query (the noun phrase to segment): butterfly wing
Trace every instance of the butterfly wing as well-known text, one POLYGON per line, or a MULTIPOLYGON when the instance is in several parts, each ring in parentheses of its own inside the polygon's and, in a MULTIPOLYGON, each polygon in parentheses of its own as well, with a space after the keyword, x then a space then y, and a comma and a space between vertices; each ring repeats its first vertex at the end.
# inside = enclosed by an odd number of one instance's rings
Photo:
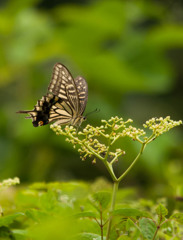
POLYGON ((62 125, 67 124, 71 124, 73 116, 73 110, 66 102, 59 98, 57 102, 50 108, 49 117, 49 123, 56 121, 55 124, 60 125, 58 124, 62 125))
POLYGON ((55 95, 64 101, 70 108, 73 112, 74 116, 77 115, 79 109, 79 105, 77 89, 73 78, 71 74, 67 68, 63 65, 60 63, 56 63, 58 64, 55 64, 53 72, 52 79, 50 83, 48 88, 48 92, 53 94, 55 95))
POLYGON ((34 127, 45 125, 54 121, 57 121, 54 123, 62 125, 67 124, 76 125, 80 125, 83 119, 81 114, 84 112, 87 100, 88 93, 88 89, 86 81, 82 77, 78 77, 74 80, 68 69, 60 63, 56 63, 54 67, 52 78, 48 88, 48 92, 46 96, 44 96, 38 101, 33 110, 27 111, 20 111, 17 113, 26 113, 31 116, 25 118, 32 118, 32 122, 34 127))
POLYGON ((86 106, 88 98, 88 86, 86 81, 83 77, 79 76, 74 79, 75 81, 76 86, 78 95, 80 108, 79 111, 80 115, 82 115, 84 113, 86 106))
POLYGON ((56 104, 58 100, 58 98, 52 94, 47 94, 49 95, 44 96, 39 100, 38 100, 36 105, 35 105, 33 110, 23 111, 18 111, 17 113, 29 114, 29 116, 25 118, 31 118, 32 120, 33 126, 36 127, 48 124, 49 122, 50 114, 50 110, 52 107, 52 106, 56 104))

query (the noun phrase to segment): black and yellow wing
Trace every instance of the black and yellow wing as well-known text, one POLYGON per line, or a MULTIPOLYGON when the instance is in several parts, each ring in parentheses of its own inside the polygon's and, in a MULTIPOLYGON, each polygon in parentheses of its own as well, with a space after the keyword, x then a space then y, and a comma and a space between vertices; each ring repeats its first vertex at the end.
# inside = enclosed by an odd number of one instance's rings
POLYGON ((61 63, 57 63, 54 67, 51 81, 48 87, 48 92, 46 96, 44 96, 38 101, 33 110, 27 111, 20 111, 17 113, 26 113, 30 115, 30 116, 26 118, 32 118, 32 122, 34 127, 45 125, 49 123, 54 122, 61 125, 67 124, 76 125, 80 125, 83 120, 83 116, 82 115, 85 109, 87 101, 88 95, 88 89, 86 81, 82 77, 78 77, 74 80, 71 74, 67 68, 61 63))
POLYGON ((86 81, 83 77, 79 76, 74 79, 75 81, 76 86, 78 95, 79 103, 79 112, 81 116, 84 113, 86 106, 88 98, 88 86, 86 81))

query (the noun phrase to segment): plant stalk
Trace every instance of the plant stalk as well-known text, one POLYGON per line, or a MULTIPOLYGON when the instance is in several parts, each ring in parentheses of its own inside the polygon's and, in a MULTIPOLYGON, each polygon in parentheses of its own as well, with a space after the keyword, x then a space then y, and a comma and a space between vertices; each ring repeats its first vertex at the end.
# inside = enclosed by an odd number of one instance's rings
MULTIPOLYGON (((112 223, 112 212, 114 211, 115 205, 116 196, 118 189, 119 184, 120 182, 127 174, 132 168, 135 164, 143 152, 144 149, 146 145, 145 141, 142 145, 142 146, 138 155, 137 156, 128 168, 119 178, 114 181, 113 189, 112 198, 112 200, 110 210, 110 214, 108 223, 107 230, 106 240, 109 240, 110 234, 112 223)), ((113 181, 115 177, 116 178, 114 174, 112 170, 113 170, 112 165, 110 169, 108 165, 107 167, 113 179, 113 181)))
POLYGON ((110 163, 106 161, 104 161, 104 163, 108 171, 111 176, 111 177, 115 183, 116 180, 117 182, 117 178, 114 173, 112 165, 110 165, 110 163))
POLYGON ((101 235, 101 240, 103 240, 103 222, 102 209, 100 212, 100 221, 101 235))
POLYGON ((155 240, 156 237, 159 229, 160 229, 160 225, 159 227, 158 225, 154 235, 152 240, 155 240))
POLYGON ((106 240, 109 240, 110 233, 112 222, 112 213, 114 210, 116 198, 117 190, 118 192, 119 181, 115 181, 113 186, 112 199, 110 210, 110 214, 108 223, 107 230, 106 240))
POLYGON ((143 143, 139 153, 137 156, 128 168, 118 179, 119 182, 125 177, 135 164, 143 152, 143 151, 145 147, 146 143, 143 143))

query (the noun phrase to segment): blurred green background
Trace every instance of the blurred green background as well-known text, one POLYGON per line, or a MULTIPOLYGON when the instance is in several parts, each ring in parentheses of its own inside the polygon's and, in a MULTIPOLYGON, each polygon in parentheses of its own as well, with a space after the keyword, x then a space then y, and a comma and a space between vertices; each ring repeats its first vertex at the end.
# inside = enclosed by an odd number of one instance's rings
MULTIPOLYGON (((100 112, 89 116, 83 127, 88 123, 96 125, 100 124, 100 120, 109 118, 117 115, 125 119, 132 118, 136 126, 140 126, 150 118, 170 115, 173 120, 183 119, 183 1, 175 1, 153 0, 149 1, 107 0, 90 1, 28 0, 24 1, 20 0, 0 1, 0 97, 1 101, 0 114, 0 179, 18 176, 24 182, 65 180, 74 179, 92 180, 100 176, 109 177, 102 164, 98 160, 96 165, 92 165, 89 159, 84 162, 80 160, 79 155, 61 136, 57 136, 50 130, 49 126, 34 128, 30 120, 25 120, 23 116, 15 113, 19 110, 31 110, 39 99, 46 93, 51 76, 53 66, 56 62, 60 62, 67 66, 74 76, 81 75, 87 80, 89 88, 89 96, 86 113, 98 108, 100 112)), ((142 195, 145 190, 151 194, 161 195, 183 182, 183 140, 182 127, 179 127, 159 138, 148 146, 141 160, 125 179, 122 186, 141 186, 142 195)), ((140 146, 128 141, 128 152, 124 159, 117 164, 116 170, 120 172, 128 166, 138 151, 140 146)))

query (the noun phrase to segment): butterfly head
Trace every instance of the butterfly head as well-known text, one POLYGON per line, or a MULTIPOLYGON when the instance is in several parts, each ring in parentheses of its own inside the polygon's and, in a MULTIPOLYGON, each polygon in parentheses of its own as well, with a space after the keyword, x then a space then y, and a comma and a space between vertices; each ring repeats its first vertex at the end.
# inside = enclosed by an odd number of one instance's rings
POLYGON ((87 117, 85 116, 82 117, 84 122, 85 121, 87 120, 87 117))
POLYGON ((72 120, 70 124, 74 126, 79 127, 82 123, 84 121, 87 119, 86 116, 79 116, 77 117, 72 119, 72 120))

